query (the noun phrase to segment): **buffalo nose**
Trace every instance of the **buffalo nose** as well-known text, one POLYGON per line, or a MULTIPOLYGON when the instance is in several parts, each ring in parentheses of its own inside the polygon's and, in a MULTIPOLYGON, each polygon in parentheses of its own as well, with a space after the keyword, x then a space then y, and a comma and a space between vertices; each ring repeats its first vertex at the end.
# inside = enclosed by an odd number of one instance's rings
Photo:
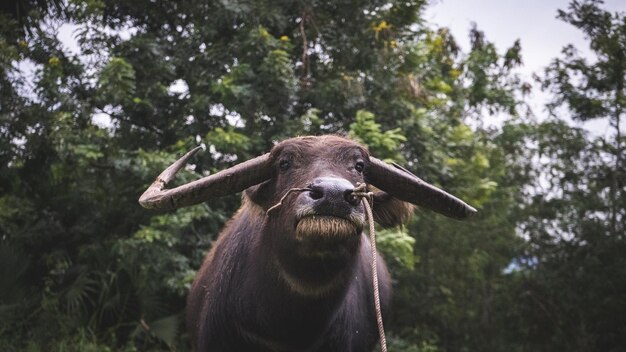
POLYGON ((342 178, 328 177, 321 177, 315 179, 309 186, 310 189, 309 194, 310 198, 314 200, 320 206, 332 209, 342 210, 346 205, 357 206, 358 204, 358 198, 353 196, 354 186, 348 181, 342 178))

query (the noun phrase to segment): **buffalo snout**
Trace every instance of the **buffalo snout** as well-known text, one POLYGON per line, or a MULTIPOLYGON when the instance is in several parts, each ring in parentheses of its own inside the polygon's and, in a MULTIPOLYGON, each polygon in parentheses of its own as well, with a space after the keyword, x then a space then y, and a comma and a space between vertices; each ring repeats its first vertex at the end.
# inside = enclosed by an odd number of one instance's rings
POLYGON ((353 195, 354 187, 352 183, 345 179, 336 177, 320 177, 313 180, 308 187, 310 191, 303 194, 303 202, 312 209, 315 214, 319 215, 340 217, 343 218, 349 218, 353 216, 355 212, 361 213, 357 208, 360 204, 359 199, 353 195))

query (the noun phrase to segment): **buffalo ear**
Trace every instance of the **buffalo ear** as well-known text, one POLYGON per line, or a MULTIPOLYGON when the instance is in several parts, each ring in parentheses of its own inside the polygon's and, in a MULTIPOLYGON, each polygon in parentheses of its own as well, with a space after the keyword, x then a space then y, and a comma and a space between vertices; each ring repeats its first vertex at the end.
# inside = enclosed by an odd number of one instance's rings
POLYGON ((412 214, 416 206, 400 200, 392 196, 385 192, 379 191, 374 192, 373 202, 374 204, 372 209, 375 222, 384 228, 389 228, 401 225, 407 222, 407 221, 412 214))
POLYGON ((275 188, 275 183, 270 179, 250 187, 245 190, 244 193, 247 198, 255 204, 260 206, 265 209, 268 209, 273 204, 277 202, 272 199, 272 195, 276 193, 275 188))

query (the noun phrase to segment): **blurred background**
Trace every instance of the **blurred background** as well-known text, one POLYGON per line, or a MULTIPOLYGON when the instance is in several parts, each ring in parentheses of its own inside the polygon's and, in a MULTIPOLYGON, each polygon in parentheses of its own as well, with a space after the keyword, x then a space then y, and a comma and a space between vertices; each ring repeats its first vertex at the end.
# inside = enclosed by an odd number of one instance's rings
POLYGON ((420 209, 405 227, 379 232, 378 240, 394 279, 393 314, 384 318, 391 351, 622 351, 626 345, 626 164, 624 128, 626 53, 626 8, 617 1, 392 1, 308 1, 260 0, 222 1, 20 0, 0 4, 0 349, 4 351, 189 351, 191 345, 182 320, 186 294, 196 271, 220 229, 241 202, 237 194, 173 212, 148 211, 139 207, 137 198, 161 170, 197 144, 206 147, 175 182, 190 181, 268 151, 275 142, 296 135, 339 133, 364 142, 376 156, 401 163, 420 177, 460 197, 481 210, 473 220, 460 223, 420 209))

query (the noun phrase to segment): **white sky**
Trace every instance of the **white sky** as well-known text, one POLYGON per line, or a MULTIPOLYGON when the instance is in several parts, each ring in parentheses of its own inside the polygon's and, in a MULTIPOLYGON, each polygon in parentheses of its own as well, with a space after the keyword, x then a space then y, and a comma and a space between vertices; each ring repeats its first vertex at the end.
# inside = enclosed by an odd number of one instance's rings
MULTIPOLYGON (((469 49, 469 41, 468 34, 472 22, 477 23, 479 29, 484 31, 488 39, 494 42, 499 50, 504 50, 512 45, 516 39, 520 38, 525 67, 524 71, 529 72, 535 71, 547 65, 551 59, 559 55, 563 46, 570 43, 574 44, 583 53, 588 52, 588 45, 585 41, 581 31, 566 23, 556 18, 558 9, 567 9, 569 1, 564 0, 431 0, 431 5, 427 8, 425 19, 432 24, 448 27, 461 45, 465 50, 469 49)), ((626 12, 626 0, 607 0, 603 7, 612 12, 626 12)))
MULTIPOLYGON (((484 32, 487 39, 493 42, 501 54, 519 38, 521 42, 523 66, 518 72, 529 81, 532 73, 541 73, 542 69, 548 65, 552 59, 558 57, 563 47, 568 44, 574 44, 582 55, 586 56, 590 55, 589 46, 580 30, 556 18, 558 9, 567 10, 569 0, 432 0, 425 14, 425 20, 432 25, 448 27, 465 53, 469 48, 469 31, 472 21, 476 23, 479 30, 484 32)), ((538 118, 546 115, 543 107, 548 96, 535 88, 529 99, 529 104, 538 118)), ((626 12, 626 0, 607 0, 602 7, 611 12, 626 12)), ((591 122, 584 125, 595 134, 607 134, 607 125, 599 122, 591 122)))

